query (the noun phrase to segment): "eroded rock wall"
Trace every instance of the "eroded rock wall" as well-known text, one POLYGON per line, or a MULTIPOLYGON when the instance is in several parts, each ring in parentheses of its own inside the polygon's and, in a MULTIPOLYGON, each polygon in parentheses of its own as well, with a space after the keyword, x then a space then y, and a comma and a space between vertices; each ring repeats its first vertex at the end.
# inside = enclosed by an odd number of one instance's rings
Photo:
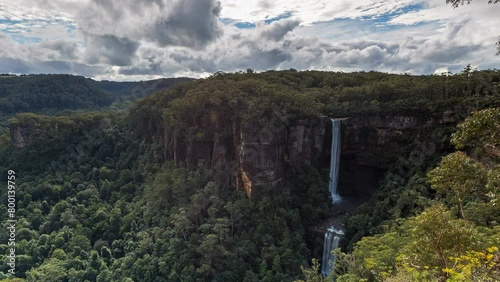
MULTIPOLYGON (((287 166, 315 165, 322 169, 329 169, 331 141, 331 122, 329 117, 321 117, 284 120, 278 117, 263 118, 259 121, 244 121, 228 118, 212 110, 206 119, 196 121, 189 126, 179 126, 173 129, 165 130, 163 138, 159 138, 164 144, 165 160, 175 162, 179 165, 189 167, 207 167, 213 169, 218 180, 234 185, 241 190, 245 190, 248 196, 260 189, 272 189, 285 178, 287 166)), ((452 113, 446 112, 442 120, 421 121, 411 116, 387 116, 349 117, 342 120, 342 143, 340 181, 339 185, 341 190, 362 194, 371 194, 379 179, 390 163, 392 155, 402 154, 418 130, 438 124, 454 122, 452 113)), ((14 124, 10 128, 14 146, 21 148, 30 143, 30 125, 14 124)))

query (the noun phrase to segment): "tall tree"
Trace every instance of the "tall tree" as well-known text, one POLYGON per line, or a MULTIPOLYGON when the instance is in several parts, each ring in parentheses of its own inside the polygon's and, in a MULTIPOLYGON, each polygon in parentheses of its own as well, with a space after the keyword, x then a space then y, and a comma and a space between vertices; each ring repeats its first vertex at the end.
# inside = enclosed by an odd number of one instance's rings
POLYGON ((483 192, 487 179, 487 171, 482 164, 468 157, 465 153, 458 151, 443 158, 443 159, 439 166, 428 173, 428 175, 432 188, 446 195, 449 201, 458 204, 461 217, 465 219, 465 215, 463 209, 465 200, 479 192, 483 192))

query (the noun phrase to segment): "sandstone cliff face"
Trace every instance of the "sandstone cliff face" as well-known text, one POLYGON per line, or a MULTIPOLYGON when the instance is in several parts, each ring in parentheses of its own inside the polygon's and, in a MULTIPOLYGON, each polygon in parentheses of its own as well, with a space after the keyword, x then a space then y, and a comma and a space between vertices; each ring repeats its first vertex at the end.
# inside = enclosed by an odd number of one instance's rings
MULTIPOLYGON (((375 190, 388 167, 392 161, 391 157, 402 153, 407 149, 408 142, 415 134, 418 127, 423 125, 416 117, 406 116, 369 116, 365 117, 353 117, 342 119, 342 146, 339 177, 339 191, 342 196, 354 195, 358 198, 368 198, 375 190)), ((329 135, 332 131, 327 129, 329 135)), ((327 144, 330 145, 330 139, 327 144)))
POLYGON ((354 194, 359 195, 369 195, 373 193, 387 169, 399 159, 413 153, 428 156, 435 154, 436 150, 444 150, 438 145, 444 141, 432 140, 431 132, 438 127, 455 126, 459 119, 454 112, 446 111, 440 119, 423 120, 413 116, 380 116, 350 117, 342 121, 342 148, 340 170, 340 178, 339 188, 342 195, 354 194))
POLYGON ((10 132, 12 140, 12 144, 17 148, 22 148, 26 146, 29 142, 30 138, 29 138, 31 126, 26 126, 15 124, 11 124, 10 127, 10 132))
MULTIPOLYGON (((331 122, 329 117, 282 120, 278 117, 268 118, 261 122, 233 120, 222 116, 215 111, 211 111, 207 118, 196 122, 196 126, 165 132, 164 144, 165 160, 171 160, 182 166, 193 167, 208 167, 214 170, 217 179, 245 191, 250 198, 255 191, 272 188, 283 180, 287 167, 304 164, 318 165, 320 169, 329 169, 331 141, 331 122)), ((430 126, 454 122, 453 113, 446 112, 442 120, 420 121, 414 116, 386 116, 350 117, 342 120, 342 145, 339 186, 342 193, 371 194, 391 161, 390 156, 404 152, 417 130, 430 126)), ((22 148, 29 144, 32 128, 31 124, 12 124, 10 129, 14 147, 22 148)))
MULTIPOLYGON (((203 125, 214 130, 209 139, 188 145, 189 153, 186 157, 186 162, 195 165, 208 165, 215 170, 221 179, 233 181, 239 189, 245 190, 248 196, 266 189, 270 189, 282 181, 287 167, 305 164, 319 165, 319 169, 329 169, 331 142, 331 120, 327 117, 283 121, 278 118, 269 119, 261 125, 251 122, 247 123, 234 121, 231 124, 231 130, 225 130, 229 126, 223 121, 215 119, 203 125)), ((419 129, 442 123, 442 121, 420 121, 414 116, 372 116, 346 118, 342 120, 342 141, 340 186, 345 194, 370 195, 376 188, 380 179, 390 164, 392 155, 399 155, 405 151, 419 129)))
POLYGON ((373 154, 383 154, 388 155, 392 153, 399 153, 403 150, 408 137, 413 136, 416 129, 422 125, 416 117, 406 116, 392 116, 386 117, 372 116, 366 117, 354 117, 343 120, 342 155, 355 158, 358 164, 383 168, 387 165, 383 161, 379 162, 379 160, 373 158, 373 154))
POLYGON ((251 122, 229 121, 217 118, 200 122, 199 128, 210 133, 202 137, 188 140, 181 133, 166 143, 166 158, 173 160, 179 164, 184 164, 190 167, 208 167, 213 168, 219 181, 227 181, 236 185, 238 189, 246 191, 247 195, 251 198, 253 190, 270 188, 281 182, 285 175, 285 169, 288 164, 295 165, 303 163, 310 164, 317 161, 325 155, 325 131, 329 118, 318 118, 287 121, 283 121, 278 118, 272 118, 258 125, 251 122))
POLYGON ((272 187, 284 179, 286 166, 291 165, 310 164, 316 162, 325 155, 325 130, 328 119, 324 118, 310 119, 296 120, 285 123, 278 120, 273 120, 261 127, 257 127, 251 124, 243 124, 240 128, 240 142, 237 147, 238 160, 236 164, 239 169, 239 175, 237 178, 238 188, 244 188, 249 196, 252 194, 252 189, 258 188, 263 189, 267 187, 272 187))

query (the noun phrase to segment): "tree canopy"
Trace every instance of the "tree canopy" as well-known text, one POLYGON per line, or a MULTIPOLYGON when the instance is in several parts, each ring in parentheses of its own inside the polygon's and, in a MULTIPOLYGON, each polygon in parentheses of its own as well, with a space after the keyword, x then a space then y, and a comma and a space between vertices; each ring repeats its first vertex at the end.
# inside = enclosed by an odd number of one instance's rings
MULTIPOLYGON (((125 111, 115 111, 104 105, 84 111, 53 115, 46 113, 18 113, 8 121, 13 131, 27 137, 25 146, 13 147, 11 132, 2 134, 0 140, 0 173, 16 170, 17 230, 16 252, 18 277, 30 281, 252 281, 325 280, 317 273, 318 265, 307 268, 315 255, 316 242, 311 242, 317 226, 334 214, 328 191, 328 169, 318 164, 299 166, 289 164, 284 182, 272 189, 263 190, 260 198, 250 200, 230 182, 218 181, 210 167, 202 165, 193 167, 171 161, 165 151, 173 134, 192 140, 204 140, 215 129, 205 125, 212 119, 220 120, 221 136, 232 137, 232 121, 242 121, 261 125, 276 115, 282 121, 330 116, 343 117, 411 116, 419 120, 423 127, 399 138, 398 145, 405 149, 389 160, 382 154, 371 157, 387 165, 387 169, 371 201, 346 218, 346 243, 338 257, 337 281, 405 281, 459 277, 463 280, 475 275, 487 281, 498 277, 498 235, 500 182, 498 160, 476 148, 488 144, 498 144, 491 135, 494 131, 496 110, 500 105, 500 74, 498 70, 477 71, 470 69, 461 73, 443 76, 419 76, 364 72, 350 73, 289 70, 227 74, 219 73, 208 78, 174 86, 132 103, 125 111), (427 141, 435 142, 436 150, 429 152, 424 149, 421 158, 414 153, 427 141), (455 139, 461 152, 454 152, 449 143, 452 132, 455 139), (454 112, 454 120, 445 122, 444 113, 454 112), (456 130, 456 122, 464 120, 456 130)), ((2 227, 0 234, 0 260, 6 261, 8 230, 2 227)), ((7 265, 3 264, 0 279, 9 278, 7 265)), ((0 204, 0 213, 6 223, 7 207, 0 204)), ((6 184, 0 198, 7 203, 6 184)), ((26 96, 38 97, 27 90, 26 96)), ((78 96, 81 89, 69 96, 78 96)))

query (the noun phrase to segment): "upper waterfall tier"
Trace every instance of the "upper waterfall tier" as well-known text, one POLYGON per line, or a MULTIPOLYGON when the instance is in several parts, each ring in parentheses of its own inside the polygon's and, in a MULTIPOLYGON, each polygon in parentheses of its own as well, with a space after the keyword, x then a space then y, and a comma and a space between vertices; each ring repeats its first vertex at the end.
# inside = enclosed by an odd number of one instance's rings
POLYGON ((341 119, 332 119, 332 137, 331 150, 330 171, 330 175, 329 190, 331 194, 332 200, 333 203, 337 203, 342 200, 338 192, 338 182, 339 168, 341 149, 341 119))

